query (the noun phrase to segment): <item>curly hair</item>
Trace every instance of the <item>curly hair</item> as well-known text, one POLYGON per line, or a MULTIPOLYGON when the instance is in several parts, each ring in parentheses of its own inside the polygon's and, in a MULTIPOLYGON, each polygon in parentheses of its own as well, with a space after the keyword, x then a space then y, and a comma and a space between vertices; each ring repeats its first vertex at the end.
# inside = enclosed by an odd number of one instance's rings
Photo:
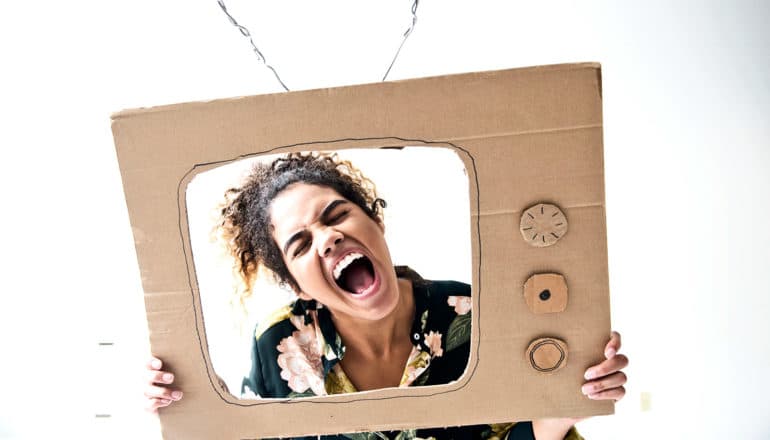
POLYGON ((334 190, 346 199, 360 207, 369 217, 378 222, 382 221, 382 210, 386 205, 385 201, 377 197, 375 184, 348 161, 342 160, 335 154, 313 153, 291 153, 270 163, 257 163, 241 187, 228 189, 225 194, 225 204, 221 211, 220 236, 225 239, 228 249, 235 261, 234 269, 241 282, 237 293, 241 301, 250 295, 253 283, 260 272, 267 268, 280 285, 287 286, 298 292, 299 286, 286 267, 280 249, 271 234, 270 204, 279 193, 294 183, 303 183, 327 187, 334 190))

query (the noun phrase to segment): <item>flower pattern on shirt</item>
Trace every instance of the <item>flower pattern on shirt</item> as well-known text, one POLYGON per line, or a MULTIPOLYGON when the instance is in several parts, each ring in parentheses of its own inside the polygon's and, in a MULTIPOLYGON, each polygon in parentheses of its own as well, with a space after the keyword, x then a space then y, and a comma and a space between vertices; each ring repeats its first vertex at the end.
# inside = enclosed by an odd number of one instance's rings
MULTIPOLYGON (((262 397, 293 398, 358 392, 339 363, 345 355, 345 345, 334 327, 329 310, 314 302, 296 302, 257 328, 252 353, 253 361, 251 374, 245 378, 242 387, 243 397, 255 392, 262 397)), ((445 384, 461 378, 469 356, 472 321, 472 302, 470 296, 470 285, 454 282, 423 282, 414 286, 416 308, 411 331, 413 347, 405 366, 399 387, 445 384)), ((387 439, 402 440, 428 437, 437 431, 439 439, 458 436, 486 439, 505 438, 514 424, 480 425, 457 428, 451 434, 429 429, 343 434, 334 437, 361 440, 387 439)), ((577 440, 581 439, 574 429, 564 439, 577 440)))
POLYGON ((422 350, 417 346, 413 346, 412 350, 406 364, 406 367, 399 386, 402 387, 410 387, 416 380, 422 376, 425 371, 429 368, 431 357, 428 353, 422 350))
POLYGON ((323 345, 319 344, 317 338, 318 333, 314 325, 305 325, 301 316, 291 316, 291 321, 297 329, 289 337, 282 339, 277 349, 281 354, 277 357, 277 362, 281 369, 280 377, 287 381, 289 388, 296 393, 305 393, 310 389, 316 395, 326 395, 321 357, 323 345))
POLYGON ((465 315, 471 311, 472 303, 472 298, 465 296, 449 296, 447 301, 450 306, 454 307, 455 312, 459 315, 465 315))
POLYGON ((440 332, 430 331, 429 333, 424 335, 424 344, 429 348, 431 357, 438 357, 442 356, 443 352, 442 345, 442 335, 440 332))
MULTIPOLYGON (((279 353, 277 363, 281 369, 280 376, 286 382, 294 397, 301 397, 358 392, 338 362, 344 355, 345 348, 338 334, 334 333, 333 343, 327 343, 319 325, 319 311, 323 311, 323 306, 316 304, 305 304, 301 308, 303 315, 290 315, 289 320, 296 330, 289 336, 282 339, 276 348, 279 353), (325 369, 324 358, 328 364, 325 369)), ((405 387, 422 384, 426 381, 431 364, 431 359, 443 356, 446 350, 453 349, 470 339, 470 297, 459 295, 447 296, 446 304, 454 310, 456 315, 448 330, 453 337, 451 346, 447 346, 445 335, 440 331, 428 328, 430 309, 426 308, 414 318, 419 332, 423 337, 422 341, 416 341, 407 360, 399 387, 405 387)))

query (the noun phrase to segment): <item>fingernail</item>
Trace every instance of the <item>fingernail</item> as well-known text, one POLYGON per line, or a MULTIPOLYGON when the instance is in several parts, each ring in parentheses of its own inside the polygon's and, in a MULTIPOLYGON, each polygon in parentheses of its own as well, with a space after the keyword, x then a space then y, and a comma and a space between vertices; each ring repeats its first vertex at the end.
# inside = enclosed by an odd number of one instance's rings
POLYGON ((167 383, 169 383, 173 382, 173 374, 169 373, 165 373, 162 377, 163 381, 167 383))
POLYGON ((608 359, 612 358, 616 353, 616 351, 614 348, 610 347, 605 352, 605 357, 608 359))
POLYGON ((594 378, 596 375, 595 371, 591 370, 587 370, 584 375, 584 377, 586 380, 590 380, 594 378))
POLYGON ((171 401, 167 399, 161 399, 160 402, 165 405, 168 405, 171 401))
POLYGON ((591 390, 591 386, 588 384, 582 386, 581 390, 584 395, 589 395, 589 394, 591 390))
POLYGON ((588 397, 588 398, 593 400, 597 399, 598 395, 596 394, 590 394, 586 396, 588 397))
POLYGON ((152 360, 151 364, 153 368, 157 369, 161 368, 161 364, 160 360, 156 359, 155 359, 153 360, 152 360))
POLYGON ((182 396, 182 392, 180 391, 173 391, 171 395, 173 399, 177 400, 181 398, 182 396))

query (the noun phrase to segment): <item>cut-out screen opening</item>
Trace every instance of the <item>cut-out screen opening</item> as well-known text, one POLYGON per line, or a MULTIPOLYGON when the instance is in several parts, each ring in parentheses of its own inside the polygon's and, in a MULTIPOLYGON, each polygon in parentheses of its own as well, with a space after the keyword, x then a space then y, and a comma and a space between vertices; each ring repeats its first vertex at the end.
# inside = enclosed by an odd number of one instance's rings
MULTIPOLYGON (((362 375, 344 369, 344 353, 330 353, 328 345, 345 345, 347 341, 325 341, 325 353, 306 353, 319 346, 314 342, 303 345, 308 323, 305 319, 292 321, 296 327, 283 338, 276 339, 274 358, 259 360, 263 362, 279 362, 278 368, 291 393, 286 395, 262 396, 252 383, 254 357, 252 353, 255 338, 288 316, 285 312, 300 298, 317 296, 310 292, 299 298, 291 283, 278 282, 270 270, 256 270, 249 289, 245 289, 237 271, 232 242, 220 227, 228 189, 241 189, 258 162, 271 163, 287 154, 271 154, 237 160, 196 174, 186 188, 186 211, 196 279, 201 302, 210 359, 216 375, 233 396, 243 399, 270 397, 298 397, 349 392, 362 375), (338 364, 319 378, 316 369, 330 364, 338 364)), ((393 266, 407 266, 426 280, 451 280, 468 286, 467 296, 447 294, 446 307, 454 314, 442 331, 427 331, 421 335, 410 334, 416 347, 425 352, 423 362, 416 362, 414 349, 404 365, 404 376, 397 386, 410 386, 442 383, 426 382, 428 374, 415 367, 426 363, 465 360, 459 371, 465 371, 468 356, 453 357, 447 355, 463 337, 469 338, 471 309, 470 286, 472 279, 471 224, 468 175, 457 153, 449 148, 407 146, 393 149, 348 149, 314 154, 335 154, 339 160, 350 163, 373 183, 377 196, 387 203, 381 209, 385 243, 393 266)), ((291 227, 304 225, 314 206, 311 198, 310 203, 295 203, 282 211, 282 216, 294 222, 291 227)), ((352 279, 357 255, 353 252, 350 262, 338 262, 337 274, 332 267, 328 273, 336 279, 352 279)), ((307 246, 308 251, 316 250, 311 238, 308 243, 292 240, 288 258, 306 251, 299 246, 307 246)), ((319 299, 315 307, 328 308, 332 323, 339 318, 331 304, 327 307, 319 299)), ((323 271, 325 267, 321 255, 313 259, 323 271)), ((358 282, 366 284, 373 281, 363 274, 358 282)), ((287 231, 280 228, 270 236, 286 235, 287 231)), ((299 283, 308 276, 302 272, 295 275, 299 283)), ((338 244, 352 239, 341 233, 338 244)), ((286 242, 275 242, 282 251, 286 242)), ((425 317, 414 316, 415 323, 425 317)), ((330 332, 316 332, 322 336, 330 332)))

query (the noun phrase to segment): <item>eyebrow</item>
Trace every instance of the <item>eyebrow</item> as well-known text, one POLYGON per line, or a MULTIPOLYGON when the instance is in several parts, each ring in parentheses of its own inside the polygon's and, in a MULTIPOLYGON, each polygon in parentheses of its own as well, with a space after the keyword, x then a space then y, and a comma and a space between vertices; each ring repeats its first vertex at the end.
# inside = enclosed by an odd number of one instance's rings
MULTIPOLYGON (((349 203, 344 199, 336 199, 327 205, 322 211, 319 218, 322 223, 327 223, 332 212, 335 208, 341 204, 349 203)), ((295 242, 299 240, 305 235, 306 231, 304 229, 293 234, 286 242, 283 249, 284 255, 287 255, 289 247, 295 242)))

